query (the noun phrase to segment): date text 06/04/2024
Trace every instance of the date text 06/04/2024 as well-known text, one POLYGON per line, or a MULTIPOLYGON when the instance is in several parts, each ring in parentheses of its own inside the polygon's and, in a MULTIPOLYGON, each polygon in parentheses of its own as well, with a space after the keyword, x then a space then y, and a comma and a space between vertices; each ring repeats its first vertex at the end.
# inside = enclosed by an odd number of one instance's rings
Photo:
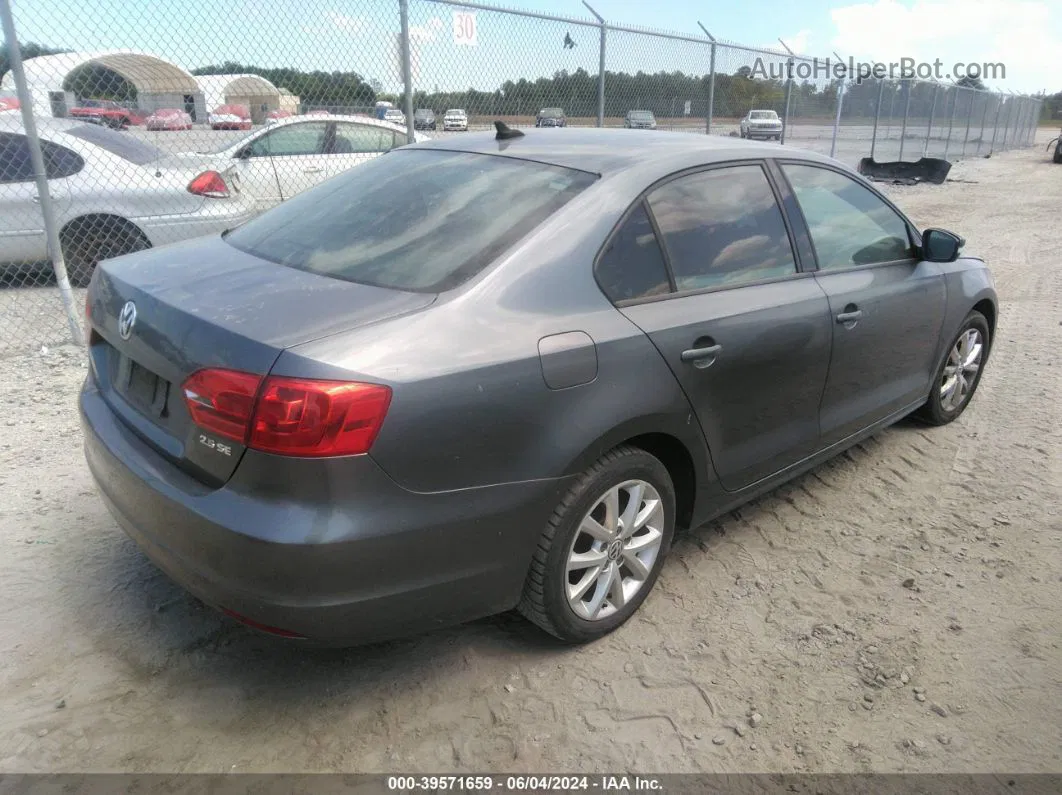
POLYGON ((396 792, 424 792, 455 791, 484 792, 493 790, 504 791, 538 792, 551 791, 563 792, 574 791, 662 791, 662 785, 658 778, 626 775, 512 775, 505 776, 490 775, 424 775, 418 776, 387 776, 387 789, 396 792))

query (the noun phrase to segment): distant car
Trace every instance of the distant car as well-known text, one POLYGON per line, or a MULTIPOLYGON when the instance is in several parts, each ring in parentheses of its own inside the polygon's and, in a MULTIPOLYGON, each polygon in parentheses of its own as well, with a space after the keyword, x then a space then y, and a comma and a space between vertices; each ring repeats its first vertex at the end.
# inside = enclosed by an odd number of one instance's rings
POLYGON ((419 109, 414 112, 414 125, 415 129, 436 130, 437 124, 434 112, 430 109, 419 109))
MULTIPOLYGON (((259 211, 272 207, 331 177, 409 142, 404 127, 369 117, 353 117, 330 115, 326 117, 307 115, 282 119, 211 152, 191 152, 178 155, 183 160, 200 163, 200 167, 222 171, 233 168, 239 173, 241 188, 259 211)), ((424 135, 417 133, 416 140, 428 140, 424 135)))
POLYGON ((646 129, 655 130, 657 126, 656 120, 654 115, 651 111, 643 110, 631 110, 626 113, 624 127, 632 129, 646 129))
POLYGON ((740 122, 740 137, 750 139, 759 138, 780 140, 783 132, 783 124, 777 113, 772 110, 751 110, 740 122))
POLYGON ((271 125, 282 119, 291 118, 294 114, 289 111, 280 109, 275 109, 266 114, 265 121, 265 125, 271 125))
POLYGON ((252 126, 252 119, 250 110, 246 105, 238 104, 226 104, 216 108, 208 117, 208 122, 212 130, 250 130, 252 126))
MULTIPOLYGON (((253 215, 253 208, 240 191, 235 169, 206 169, 170 158, 149 142, 135 136, 79 120, 37 118, 37 122, 53 203, 60 228, 60 242, 72 284, 86 285, 98 261, 137 250, 222 231, 242 223, 253 215)), ((4 270, 33 268, 48 261, 47 247, 26 136, 19 116, 0 115, 0 256, 4 270)))
POLYGON ((444 131, 468 131, 468 117, 465 109, 448 109, 444 115, 443 123, 444 127, 444 131))
MULTIPOLYGON (((502 145, 486 134, 409 146, 338 177, 228 233, 103 263, 88 290, 89 365, 78 401, 87 465, 109 512, 152 561, 204 602, 263 633, 324 644, 349 645, 428 630, 516 608, 539 627, 572 644, 600 639, 634 617, 662 571, 677 528, 696 528, 821 465, 914 412, 928 425, 942 426, 962 417, 990 360, 999 304, 989 268, 950 231, 917 228, 875 187, 837 161, 812 152, 702 135, 588 129, 547 134, 531 131, 502 145)), ((661 626, 697 615, 727 621, 711 587, 695 603, 655 605, 651 628, 630 627, 622 645, 657 644, 661 626)), ((904 459, 906 440, 874 448, 912 479, 929 462, 904 459)), ((874 508, 879 526, 903 521, 903 496, 874 508)), ((713 546, 720 565, 746 566, 746 551, 713 546)), ((767 548, 755 565, 772 567, 767 548)), ((879 462, 849 460, 846 469, 879 462)))
POLYGON ((188 112, 178 109, 158 109, 147 117, 144 123, 147 130, 152 131, 184 131, 193 129, 193 120, 188 112))
POLYGON ((0 112, 9 111, 16 111, 20 109, 20 101, 15 96, 0 96, 0 112))
POLYGON ((134 123, 134 114, 127 108, 112 100, 89 99, 82 101, 78 107, 71 108, 68 112, 68 117, 87 122, 99 124, 116 129, 124 129, 134 123))
POLYGON ((538 113, 536 117, 536 127, 566 127, 566 117, 562 108, 543 108, 538 113))
POLYGON ((404 127, 406 124, 406 116, 402 111, 396 108, 394 108, 385 110, 383 121, 389 122, 404 127))

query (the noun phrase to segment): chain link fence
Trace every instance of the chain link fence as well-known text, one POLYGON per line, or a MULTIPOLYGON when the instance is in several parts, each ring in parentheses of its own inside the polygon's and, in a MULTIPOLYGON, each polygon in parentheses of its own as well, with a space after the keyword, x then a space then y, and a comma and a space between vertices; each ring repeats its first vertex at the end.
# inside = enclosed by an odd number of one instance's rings
POLYGON ((340 172, 420 136, 441 137, 488 129, 496 119, 517 127, 600 126, 741 137, 755 135, 833 155, 853 166, 864 156, 882 160, 977 156, 1033 143, 1041 100, 921 80, 847 80, 832 74, 822 61, 774 47, 749 47, 716 39, 702 27, 687 35, 617 25, 572 0, 573 16, 559 16, 449 0, 340 0, 294 4, 276 0, 189 0, 168 4, 129 4, 103 0, 0 0, 6 31, 0 57, 0 354, 80 339, 80 302, 95 264, 104 259, 223 231, 340 172))

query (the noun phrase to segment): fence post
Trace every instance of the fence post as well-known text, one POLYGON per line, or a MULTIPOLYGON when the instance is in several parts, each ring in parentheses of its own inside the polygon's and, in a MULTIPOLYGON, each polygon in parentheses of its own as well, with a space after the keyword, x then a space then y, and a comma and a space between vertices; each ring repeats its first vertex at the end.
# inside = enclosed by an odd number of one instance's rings
POLYGON ((902 123, 898 160, 902 162, 903 158, 904 143, 909 115, 910 104, 911 100, 912 85, 909 78, 906 87, 906 96, 903 120, 902 123))
POLYGON ((73 342, 79 346, 84 344, 79 312, 74 307, 74 301, 64 259, 41 147, 34 118, 33 101, 25 77, 21 52, 9 0, 0 0, 0 15, 9 61, 9 66, 16 88, 36 185, 38 199, 45 228, 48 254, 51 260, 60 294, 61 301, 67 318, 73 342))
POLYGON ((599 65, 597 110, 597 127, 601 129, 604 125, 605 85, 606 51, 606 35, 607 27, 604 19, 587 1, 583 0, 583 4, 597 20, 599 26, 600 40, 599 65))
POLYGON ((406 121, 408 138, 410 142, 415 141, 415 125, 413 111, 410 41, 409 19, 408 12, 408 0, 399 0, 401 39, 401 66, 403 86, 403 105, 406 121))
POLYGON ((925 145, 923 149, 923 157, 927 156, 929 144, 931 137, 933 120, 936 106, 937 96, 939 88, 939 83, 934 82, 934 87, 928 123, 925 145))
POLYGON ((778 40, 789 54, 787 62, 787 84, 785 105, 783 117, 783 129, 779 141, 780 145, 784 145, 789 128, 789 118, 792 88, 793 81, 794 53, 783 40, 779 38, 778 40))
POLYGON ((998 131, 998 125, 1000 113, 1002 108, 1003 100, 1002 95, 997 95, 997 107, 994 120, 994 124, 991 148, 990 149, 990 155, 994 153, 998 131))
POLYGON ((834 157, 843 104, 845 86, 845 82, 844 78, 838 78, 838 88, 836 100, 836 112, 831 144, 830 157, 834 157))
POLYGON ((1005 118, 1005 122, 1003 138, 1001 144, 1001 151, 1006 151, 1006 145, 1012 117, 1014 114, 1014 106, 1015 102, 1013 96, 1007 103, 1008 110, 1007 115, 1005 118))
POLYGON ((716 40, 700 22, 697 23, 711 42, 710 47, 710 76, 708 106, 706 118, 706 134, 710 134, 714 111, 715 76, 716 58, 716 40))
MULTIPOLYGON (((962 156, 965 156, 965 153, 971 127, 972 120, 974 112, 974 95, 972 95, 969 110, 967 116, 967 122, 962 151, 962 156)), ((956 88, 959 90, 965 90, 958 87, 956 88)))
POLYGON ((961 87, 956 86, 955 96, 952 105, 952 109, 949 120, 948 134, 946 140, 943 157, 943 159, 947 159, 949 148, 950 150, 950 142, 953 130, 955 117, 957 112, 957 105, 959 94, 961 87))
POLYGON ((871 155, 871 159, 873 162, 875 155, 876 141, 881 108, 885 83, 884 77, 879 80, 879 90, 877 100, 872 134, 871 155))
POLYGON ((980 133, 978 139, 978 145, 975 154, 979 155, 982 143, 985 135, 984 128, 987 119, 989 104, 989 94, 983 93, 982 95, 984 99, 983 104, 984 107, 982 116, 980 133))

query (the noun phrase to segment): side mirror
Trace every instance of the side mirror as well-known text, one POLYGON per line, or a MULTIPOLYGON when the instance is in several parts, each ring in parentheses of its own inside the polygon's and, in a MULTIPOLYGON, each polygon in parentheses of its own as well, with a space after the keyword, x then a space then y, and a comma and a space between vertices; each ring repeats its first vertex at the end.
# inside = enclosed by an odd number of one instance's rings
POLYGON ((960 236, 942 229, 931 228, 926 230, 922 234, 922 253, 923 259, 930 262, 949 263, 957 259, 960 251, 965 242, 960 236))

